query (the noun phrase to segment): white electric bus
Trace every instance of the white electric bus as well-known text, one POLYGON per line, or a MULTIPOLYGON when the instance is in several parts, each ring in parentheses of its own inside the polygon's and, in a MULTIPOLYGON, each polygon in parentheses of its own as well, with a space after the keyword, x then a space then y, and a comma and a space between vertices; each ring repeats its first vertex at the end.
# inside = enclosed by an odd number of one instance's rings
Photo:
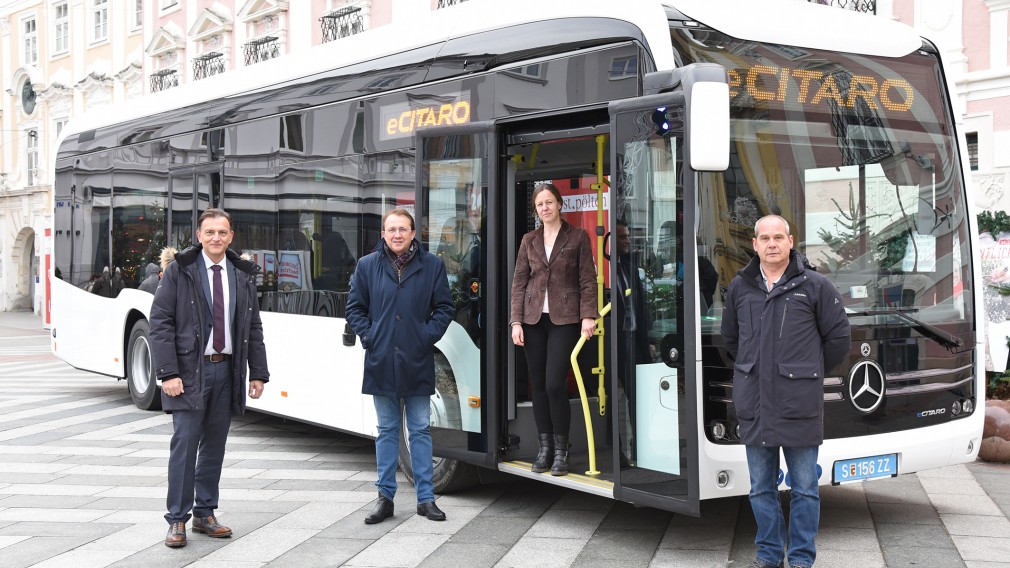
POLYGON ((157 409, 160 399, 146 342, 152 296, 136 288, 164 247, 191 245, 197 215, 210 206, 222 207, 234 215, 235 248, 254 257, 263 270, 258 286, 272 381, 251 409, 364 436, 377 435, 373 405, 360 391, 363 350, 345 328, 345 303, 354 262, 378 243, 382 213, 395 206, 413 210, 423 246, 444 258, 457 313, 437 349, 437 394, 431 398, 437 490, 450 491, 476 481, 482 472, 497 470, 633 503, 697 515, 700 500, 747 493, 749 482, 732 399, 732 370, 719 331, 725 288, 750 257, 754 221, 772 211, 788 219, 798 248, 842 293, 852 324, 851 354, 823 379, 826 440, 820 451, 821 484, 841 483, 907 473, 976 459, 982 428, 983 386, 976 231, 967 188, 965 143, 952 107, 952 89, 936 45, 890 19, 801 2, 727 0, 469 1, 404 25, 385 26, 314 48, 312 56, 288 56, 200 80, 73 122, 65 131, 56 158, 51 296, 53 352, 75 367, 124 379, 138 408, 157 409), (537 443, 523 353, 511 344, 508 328, 510 282, 519 240, 537 222, 528 200, 535 184, 548 180, 561 188, 566 219, 595 237, 603 309, 599 332, 574 359, 572 382, 572 474, 557 478, 528 471, 537 443), (609 294, 618 262, 630 262, 638 281, 609 294), (123 290, 91 285, 106 266, 123 275, 123 290), (608 237, 619 223, 630 230, 630 248, 608 237))

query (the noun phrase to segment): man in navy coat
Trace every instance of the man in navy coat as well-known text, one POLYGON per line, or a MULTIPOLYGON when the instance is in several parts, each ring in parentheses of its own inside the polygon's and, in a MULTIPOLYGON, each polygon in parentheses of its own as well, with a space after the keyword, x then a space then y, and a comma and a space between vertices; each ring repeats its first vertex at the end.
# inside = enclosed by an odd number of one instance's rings
POLYGON ((435 393, 434 344, 444 335, 454 315, 445 266, 439 257, 425 251, 417 239, 413 216, 407 211, 399 208, 388 211, 383 218, 383 238, 372 253, 360 259, 352 276, 345 317, 366 351, 362 392, 372 396, 378 421, 376 448, 378 500, 373 510, 364 521, 368 524, 378 523, 393 515, 401 419, 401 400, 406 414, 412 468, 417 498, 417 514, 436 521, 446 520, 445 514, 436 506, 432 478, 432 443, 429 428, 431 395, 435 393))
POLYGON ((223 210, 211 208, 200 215, 197 235, 200 244, 178 253, 165 269, 151 309, 150 326, 151 351, 157 377, 162 383, 162 408, 173 415, 174 432, 171 442, 168 470, 167 520, 170 526, 165 542, 167 547, 178 548, 187 544, 185 525, 193 512, 193 530, 215 538, 231 537, 231 529, 219 523, 215 515, 218 504, 220 477, 231 418, 244 412, 246 405, 246 381, 248 376, 248 397, 255 399, 260 397, 269 378, 255 279, 259 267, 228 248, 233 238, 230 215, 223 210))
POLYGON ((757 556, 749 568, 781 568, 785 548, 789 568, 811 568, 816 556, 815 539, 819 523, 817 455, 823 439, 823 381, 825 373, 843 361, 850 347, 850 328, 843 301, 833 283, 809 267, 804 256, 792 250, 793 240, 787 220, 777 215, 768 215, 756 221, 753 243, 757 256, 731 281, 723 313, 722 334, 733 363, 733 401, 747 455, 751 487, 749 497, 757 526, 757 556), (777 488, 780 449, 786 460, 791 491, 788 537, 777 488))

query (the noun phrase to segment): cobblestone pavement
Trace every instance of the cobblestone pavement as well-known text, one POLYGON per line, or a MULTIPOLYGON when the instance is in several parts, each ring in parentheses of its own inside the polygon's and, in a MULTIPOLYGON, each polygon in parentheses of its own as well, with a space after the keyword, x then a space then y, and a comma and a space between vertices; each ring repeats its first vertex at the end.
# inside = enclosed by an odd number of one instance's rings
MULTIPOLYGON (((746 498, 725 499, 704 503, 702 519, 686 518, 517 478, 437 499, 449 520, 436 524, 413 514, 414 494, 402 484, 394 519, 369 527, 362 522, 376 493, 372 441, 252 413, 234 421, 223 473, 220 518, 236 532, 234 538, 217 540, 190 533, 189 546, 175 550, 163 547, 165 476, 171 425, 168 415, 134 409, 123 382, 73 369, 49 354, 47 337, 38 317, 21 313, 0 313, 0 565, 4 567, 281 567, 364 566, 387 567, 740 567, 752 560, 754 527, 746 498)), ((859 485, 822 488, 822 527, 818 539, 819 567, 1010 567, 1010 468, 980 462, 859 485)))

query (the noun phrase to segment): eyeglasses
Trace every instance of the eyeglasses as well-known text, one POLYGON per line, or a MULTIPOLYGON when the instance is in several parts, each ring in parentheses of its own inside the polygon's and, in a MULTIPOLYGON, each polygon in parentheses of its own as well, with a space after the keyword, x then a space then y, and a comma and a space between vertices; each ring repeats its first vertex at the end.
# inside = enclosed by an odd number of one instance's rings
POLYGON ((384 229, 384 233, 395 234, 406 234, 414 230, 409 228, 403 227, 398 227, 396 228, 384 229))

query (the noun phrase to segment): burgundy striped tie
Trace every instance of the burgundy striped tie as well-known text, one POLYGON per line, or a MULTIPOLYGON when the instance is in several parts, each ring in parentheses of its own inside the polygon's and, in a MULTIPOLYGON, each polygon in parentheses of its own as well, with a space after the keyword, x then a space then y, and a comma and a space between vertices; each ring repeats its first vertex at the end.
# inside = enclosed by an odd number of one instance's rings
POLYGON ((225 325, 223 287, 221 273, 222 267, 218 264, 211 267, 214 272, 213 285, 213 303, 212 307, 213 315, 213 347, 216 352, 220 353, 225 347, 225 325))

